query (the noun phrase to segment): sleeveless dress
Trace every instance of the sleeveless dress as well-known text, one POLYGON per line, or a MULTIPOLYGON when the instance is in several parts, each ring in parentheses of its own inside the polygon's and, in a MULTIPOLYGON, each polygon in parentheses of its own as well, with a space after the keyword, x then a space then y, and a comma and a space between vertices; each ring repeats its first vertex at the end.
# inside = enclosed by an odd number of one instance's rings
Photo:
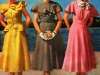
POLYGON ((27 70, 31 69, 30 68, 30 59, 28 50, 29 50, 28 48, 27 41, 23 25, 22 24, 22 19, 21 21, 22 15, 22 8, 18 6, 20 5, 17 4, 12 4, 8 6, 10 8, 6 9, 6 10, 4 14, 5 17, 7 21, 7 25, 4 29, 5 34, 4 37, 3 49, 2 50, 3 57, 1 70, 7 72, 21 72, 27 70))
MULTIPOLYGON (((65 51, 64 46, 63 40, 59 31, 54 39, 47 41, 46 41, 39 37, 39 36, 36 32, 36 38, 35 47, 32 58, 32 69, 37 70, 49 71, 49 70, 61 68, 64 55, 64 49, 65 51)), ((53 31, 55 27, 56 23, 56 17, 57 19, 56 14, 56 13, 61 12, 62 8, 61 10, 61 6, 54 2, 50 1, 48 6, 47 7, 44 3, 39 5, 32 9, 34 13, 39 13, 39 25, 40 29, 44 32, 48 30, 53 31)))
POLYGON ((86 72, 92 70, 94 68, 96 68, 96 62, 94 50, 91 40, 91 36, 88 30, 88 27, 90 23, 92 18, 98 15, 98 14, 94 6, 92 4, 91 7, 87 9, 85 8, 86 9, 81 9, 77 4, 76 2, 71 2, 73 3, 69 4, 65 10, 66 12, 74 14, 73 21, 72 25, 71 25, 69 33, 68 42, 65 54, 63 65, 62 69, 69 72, 86 72))

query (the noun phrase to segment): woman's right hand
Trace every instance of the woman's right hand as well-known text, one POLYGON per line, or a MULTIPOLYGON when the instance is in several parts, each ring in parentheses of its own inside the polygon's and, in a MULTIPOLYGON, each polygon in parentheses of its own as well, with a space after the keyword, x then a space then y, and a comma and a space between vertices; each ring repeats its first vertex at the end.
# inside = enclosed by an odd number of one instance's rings
POLYGON ((6 25, 4 29, 4 31, 9 31, 10 27, 9 25, 6 25))

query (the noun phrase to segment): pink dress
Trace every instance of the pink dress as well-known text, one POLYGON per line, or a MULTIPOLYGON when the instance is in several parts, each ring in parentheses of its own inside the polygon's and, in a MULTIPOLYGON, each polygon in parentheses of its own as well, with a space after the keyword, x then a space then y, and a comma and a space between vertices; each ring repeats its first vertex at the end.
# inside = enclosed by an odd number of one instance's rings
POLYGON ((94 50, 91 40, 92 42, 90 34, 88 30, 88 27, 89 25, 92 21, 94 16, 97 16, 98 14, 94 6, 89 7, 91 8, 86 9, 86 8, 84 9, 80 8, 77 4, 76 2, 71 2, 73 3, 69 4, 65 10, 67 12, 72 13, 74 14, 73 21, 73 22, 70 28, 68 40, 67 49, 66 49, 64 61, 62 69, 69 72, 86 72, 92 70, 94 68, 96 68, 96 62, 95 57, 94 50))

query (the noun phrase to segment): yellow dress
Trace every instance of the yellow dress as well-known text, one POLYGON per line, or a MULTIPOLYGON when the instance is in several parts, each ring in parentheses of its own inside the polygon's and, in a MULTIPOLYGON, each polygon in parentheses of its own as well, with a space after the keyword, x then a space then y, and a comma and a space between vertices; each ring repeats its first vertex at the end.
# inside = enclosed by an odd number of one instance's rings
POLYGON ((25 71, 30 69, 30 58, 28 50, 29 50, 28 47, 25 33, 24 28, 22 24, 22 19, 21 21, 22 15, 21 17, 22 13, 22 9, 20 5, 21 4, 13 4, 11 5, 10 5, 8 9, 6 11, 4 15, 5 15, 7 21, 7 25, 4 30, 5 33, 3 47, 3 51, 2 55, 3 53, 2 67, 2 71, 9 72, 18 72, 25 71))

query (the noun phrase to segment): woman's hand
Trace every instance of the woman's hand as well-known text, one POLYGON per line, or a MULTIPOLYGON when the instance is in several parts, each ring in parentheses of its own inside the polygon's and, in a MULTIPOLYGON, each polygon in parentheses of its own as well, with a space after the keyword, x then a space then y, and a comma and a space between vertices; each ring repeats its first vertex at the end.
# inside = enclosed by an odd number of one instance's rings
POLYGON ((56 36, 56 32, 46 31, 47 32, 42 33, 44 32, 40 32, 39 35, 43 40, 51 40, 56 36))
POLYGON ((52 37, 52 32, 51 31, 47 31, 46 30, 45 35, 48 39, 52 37))
POLYGON ((47 31, 45 34, 47 34, 45 36, 49 39, 47 40, 51 40, 56 36, 56 32, 47 31))
POLYGON ((42 39, 46 40, 48 39, 44 37, 44 33, 42 32, 40 32, 39 35, 42 39))
POLYGON ((43 40, 51 40, 49 39, 53 36, 52 35, 51 31, 45 31, 47 32, 42 33, 44 32, 40 32, 39 35, 43 40))

